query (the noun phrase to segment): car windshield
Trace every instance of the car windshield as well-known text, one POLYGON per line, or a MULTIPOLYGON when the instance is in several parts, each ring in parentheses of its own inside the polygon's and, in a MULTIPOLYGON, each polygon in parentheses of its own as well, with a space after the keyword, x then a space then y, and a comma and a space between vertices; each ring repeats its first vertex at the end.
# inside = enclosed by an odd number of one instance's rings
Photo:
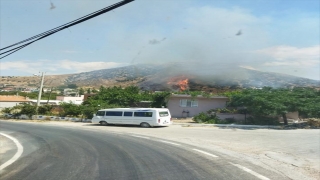
POLYGON ((0 165, 1 179, 163 179, 294 179, 320 179, 320 0, 45 0, 0 0, 0 165))

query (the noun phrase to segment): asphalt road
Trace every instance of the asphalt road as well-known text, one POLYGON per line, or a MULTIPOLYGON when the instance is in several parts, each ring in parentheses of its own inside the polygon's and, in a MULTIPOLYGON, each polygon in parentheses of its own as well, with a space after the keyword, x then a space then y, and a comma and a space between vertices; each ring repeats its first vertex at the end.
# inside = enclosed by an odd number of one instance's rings
MULTIPOLYGON (((91 130, 63 128, 58 126, 46 126, 35 124, 31 124, 7 122, 0 121, 0 131, 13 137, 19 140, 24 149, 21 157, 12 164, 1 171, 0 179, 7 180, 12 179, 17 180, 22 179, 26 180, 49 179, 60 180, 75 179, 79 180, 84 179, 158 179, 193 179, 244 179, 248 180, 253 179, 288 179, 280 174, 270 171, 249 163, 226 157, 218 152, 212 151, 202 151, 200 148, 180 143, 167 141, 160 138, 141 136, 128 133, 118 133, 98 130, 91 130)), ((5 155, 4 156, 12 155, 12 152, 5 155)), ((1 160, 0 164, 5 163, 1 160)))

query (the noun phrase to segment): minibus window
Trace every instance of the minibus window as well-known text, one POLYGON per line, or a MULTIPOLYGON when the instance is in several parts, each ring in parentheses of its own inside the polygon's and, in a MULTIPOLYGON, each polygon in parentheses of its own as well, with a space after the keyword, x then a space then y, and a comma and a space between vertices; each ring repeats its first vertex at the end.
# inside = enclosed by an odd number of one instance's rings
POLYGON ((124 112, 124 116, 132 116, 133 112, 124 112))
POLYGON ((170 115, 169 114, 168 111, 161 111, 163 112, 159 112, 159 116, 161 117, 165 117, 170 115))
POLYGON ((105 115, 105 111, 98 111, 96 114, 96 116, 104 116, 105 115))
POLYGON ((152 117, 152 114, 154 113, 150 112, 134 112, 134 116, 137 117, 152 117))
POLYGON ((106 116, 122 116, 122 113, 124 112, 120 111, 107 111, 106 114, 106 116))

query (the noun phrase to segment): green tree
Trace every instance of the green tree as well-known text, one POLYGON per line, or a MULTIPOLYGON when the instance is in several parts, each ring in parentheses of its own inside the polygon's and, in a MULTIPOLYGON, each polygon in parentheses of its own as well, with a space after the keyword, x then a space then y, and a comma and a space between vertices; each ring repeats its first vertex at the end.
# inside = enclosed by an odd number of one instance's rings
POLYGON ((46 115, 50 115, 51 113, 52 108, 53 110, 53 106, 48 104, 40 106, 38 108, 38 114, 46 115))
POLYGON ((268 87, 261 89, 247 89, 230 95, 231 102, 230 102, 229 106, 238 107, 246 107, 249 113, 256 116, 282 116, 285 125, 289 124, 288 123, 286 113, 291 112, 298 111, 299 113, 303 113, 309 116, 317 117, 319 114, 320 104, 319 91, 313 89, 303 88, 285 89, 283 88, 275 89, 268 87))
POLYGON ((0 111, 3 113, 11 113, 12 108, 7 107, 5 108, 4 108, 0 111))
POLYGON ((83 88, 80 88, 79 91, 79 95, 84 95, 85 92, 83 88))
POLYGON ((92 93, 97 93, 98 92, 94 87, 92 90, 92 93))
POLYGON ((62 114, 60 115, 65 116, 74 116, 76 117, 82 114, 82 106, 77 105, 70 102, 71 103, 68 103, 64 102, 60 104, 60 106, 63 110, 62 114))
POLYGON ((168 98, 170 97, 171 93, 169 92, 162 92, 158 93, 154 93, 152 96, 152 101, 151 106, 157 108, 166 107, 167 105, 168 98))
POLYGON ((77 85, 75 84, 68 84, 67 87, 71 89, 77 89, 77 85))
POLYGON ((13 113, 17 116, 24 114, 30 117, 31 117, 36 114, 36 106, 34 105, 29 104, 25 103, 24 103, 13 107, 13 111, 16 113, 13 113))
MULTIPOLYGON (((30 93, 24 92, 15 91, 13 92, 0 92, 0 95, 17 95, 27 97, 31 99, 37 99, 38 95, 38 92, 28 92, 30 93)), ((42 95, 41 99, 43 100, 52 99, 50 100, 55 100, 57 95, 56 93, 51 93, 51 94, 50 96, 50 92, 44 92, 46 93, 42 93, 42 95)))

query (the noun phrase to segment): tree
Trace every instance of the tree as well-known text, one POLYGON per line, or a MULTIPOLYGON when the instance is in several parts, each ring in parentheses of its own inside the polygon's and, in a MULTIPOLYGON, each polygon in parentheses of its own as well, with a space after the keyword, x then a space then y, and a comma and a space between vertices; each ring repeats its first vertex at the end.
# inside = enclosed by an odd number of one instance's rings
POLYGON ((98 92, 94 87, 92 90, 92 93, 97 93, 98 92))
POLYGON ((5 107, 7 108, 3 108, 1 111, 1 112, 10 114, 12 109, 13 108, 5 107))
POLYGON ((31 105, 26 103, 24 103, 13 107, 13 111, 17 112, 15 114, 15 116, 18 116, 24 114, 28 116, 29 117, 31 117, 36 114, 36 107, 35 105, 31 105))
POLYGON ((49 115, 50 114, 52 109, 53 109, 53 106, 51 105, 46 104, 46 105, 39 106, 38 109, 38 114, 47 115, 49 115))
POLYGON ((159 107, 166 106, 167 99, 170 95, 170 92, 153 93, 153 94, 147 91, 141 92, 137 86, 130 86, 123 88, 121 86, 117 86, 106 88, 101 86, 98 93, 94 96, 83 102, 84 113, 86 117, 91 118, 92 114, 95 113, 99 109, 105 108, 128 107, 136 106, 139 102, 144 101, 152 101, 151 106, 154 107, 159 107))
POLYGON ((320 118, 320 91, 315 89, 309 88, 294 88, 292 91, 294 95, 298 100, 297 101, 297 105, 299 113, 300 116, 308 118, 320 118))
POLYGON ((262 89, 247 89, 230 95, 231 102, 230 102, 229 106, 238 107, 246 107, 249 113, 256 116, 271 116, 269 115, 278 116, 282 116, 285 125, 289 124, 285 113, 297 111, 300 113, 304 113, 308 116, 319 117, 320 101, 319 91, 313 89, 305 88, 283 89, 285 88, 274 89, 270 87, 265 87, 262 89))
POLYGON ((170 92, 161 92, 159 93, 154 93, 152 97, 152 101, 151 106, 157 108, 161 108, 162 106, 165 107, 167 106, 167 101, 171 94, 170 92))
POLYGON ((80 88, 79 91, 79 95, 84 95, 85 92, 83 88, 80 88))
POLYGON ((77 105, 70 102, 71 103, 69 103, 64 102, 60 104, 60 106, 63 110, 63 113, 60 115, 65 116, 78 116, 82 114, 82 106, 77 105))
POLYGON ((77 85, 75 84, 68 84, 67 87, 71 89, 77 89, 77 85))

